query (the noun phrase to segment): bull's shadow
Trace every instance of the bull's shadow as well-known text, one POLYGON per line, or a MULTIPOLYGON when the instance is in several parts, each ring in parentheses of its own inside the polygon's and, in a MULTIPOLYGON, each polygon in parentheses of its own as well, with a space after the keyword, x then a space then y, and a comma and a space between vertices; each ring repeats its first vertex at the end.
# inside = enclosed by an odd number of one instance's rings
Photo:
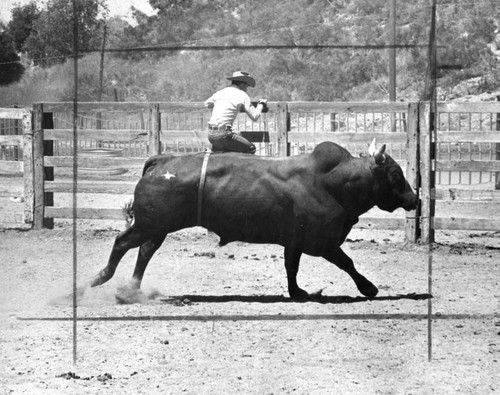
POLYGON ((391 296, 379 296, 371 298, 359 296, 355 297, 345 295, 329 296, 321 296, 317 298, 309 299, 301 301, 297 301, 282 295, 194 295, 172 296, 163 298, 159 298, 159 302, 177 304, 178 302, 185 303, 219 303, 232 302, 255 303, 301 303, 310 302, 324 304, 348 304, 372 301, 391 301, 408 299, 411 300, 424 300, 432 298, 432 295, 426 293, 422 294, 410 293, 391 296))

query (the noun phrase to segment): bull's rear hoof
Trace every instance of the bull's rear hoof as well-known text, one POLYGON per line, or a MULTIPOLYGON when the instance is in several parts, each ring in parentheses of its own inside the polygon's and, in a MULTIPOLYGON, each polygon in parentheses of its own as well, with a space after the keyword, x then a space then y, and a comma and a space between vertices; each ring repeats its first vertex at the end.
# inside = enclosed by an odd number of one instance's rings
POLYGON ((116 291, 115 298, 118 304, 125 304, 146 303, 149 299, 143 294, 141 290, 137 288, 127 287, 121 287, 116 291))

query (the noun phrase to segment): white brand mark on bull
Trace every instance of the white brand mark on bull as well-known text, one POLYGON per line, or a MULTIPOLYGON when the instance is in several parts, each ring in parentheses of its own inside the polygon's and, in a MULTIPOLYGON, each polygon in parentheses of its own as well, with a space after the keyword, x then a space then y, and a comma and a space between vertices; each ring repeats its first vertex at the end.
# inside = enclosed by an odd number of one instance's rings
POLYGON ((177 175, 170 173, 168 170, 167 173, 162 176, 164 176, 166 180, 170 180, 171 178, 175 178, 176 176, 177 175))

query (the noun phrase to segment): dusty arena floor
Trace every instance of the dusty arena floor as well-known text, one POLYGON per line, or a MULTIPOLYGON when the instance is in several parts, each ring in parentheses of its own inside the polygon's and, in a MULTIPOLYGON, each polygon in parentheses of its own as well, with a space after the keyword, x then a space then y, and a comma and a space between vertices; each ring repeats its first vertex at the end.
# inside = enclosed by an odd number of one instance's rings
MULTIPOLYGON (((1 270, 0 303, 0 394, 385 394, 500 394, 500 233, 438 234, 439 243, 433 252, 432 361, 428 362, 427 277, 428 252, 425 246, 404 245, 402 233, 394 232, 353 231, 344 247, 354 260, 359 271, 379 287, 379 295, 372 301, 361 296, 348 276, 322 259, 303 256, 298 283, 309 292, 324 288, 321 302, 293 303, 287 297, 282 248, 276 246, 233 243, 224 247, 217 247, 217 237, 198 227, 171 235, 153 258, 145 275, 143 290, 150 299, 127 305, 117 303, 115 296, 131 277, 137 251, 131 251, 124 259, 110 283, 86 292, 77 310, 79 319, 74 333, 71 300, 73 260, 72 227, 68 224, 44 231, 0 231, 1 270), (74 343, 78 362, 73 364, 74 343)), ((106 264, 117 229, 102 230, 92 225, 79 225, 76 239, 78 282, 84 282, 106 264)))

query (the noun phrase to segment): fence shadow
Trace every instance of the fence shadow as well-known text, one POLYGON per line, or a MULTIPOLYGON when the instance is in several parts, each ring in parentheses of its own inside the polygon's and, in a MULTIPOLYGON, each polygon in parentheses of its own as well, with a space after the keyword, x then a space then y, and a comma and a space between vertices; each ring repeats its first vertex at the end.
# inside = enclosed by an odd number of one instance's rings
POLYGON ((288 297, 280 295, 193 295, 173 296, 162 298, 158 298, 157 301, 168 304, 210 303, 242 302, 245 303, 261 303, 265 304, 272 303, 304 303, 308 302, 324 304, 346 304, 359 303, 371 301, 391 301, 408 299, 411 300, 424 300, 432 298, 432 295, 426 293, 422 294, 411 293, 409 294, 403 294, 392 296, 378 296, 374 298, 362 297, 361 296, 355 297, 344 295, 328 296, 324 296, 314 299, 299 301, 295 301, 288 297))

